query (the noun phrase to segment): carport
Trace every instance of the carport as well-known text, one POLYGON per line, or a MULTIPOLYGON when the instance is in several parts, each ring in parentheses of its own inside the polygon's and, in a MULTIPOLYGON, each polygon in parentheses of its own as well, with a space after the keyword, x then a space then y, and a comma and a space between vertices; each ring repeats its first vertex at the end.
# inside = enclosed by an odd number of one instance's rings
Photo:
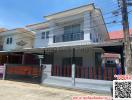
POLYGON ((108 45, 101 46, 99 47, 103 48, 104 51, 108 53, 116 53, 121 55, 121 64, 122 70, 122 74, 125 74, 124 61, 124 53, 123 55, 124 49, 124 45, 122 41, 120 41, 116 43, 112 43, 108 45))
POLYGON ((4 69, 3 72, 0 73, 4 73, 4 79, 8 80, 12 80, 21 81, 27 82, 40 83, 41 77, 41 66, 40 68, 39 63, 36 62, 40 60, 38 59, 37 61, 36 56, 37 55, 28 54, 22 53, 24 52, 12 51, 7 52, 5 51, 1 51, 0 53, 1 57, 0 64, 1 62, 1 67, 2 65, 4 69))

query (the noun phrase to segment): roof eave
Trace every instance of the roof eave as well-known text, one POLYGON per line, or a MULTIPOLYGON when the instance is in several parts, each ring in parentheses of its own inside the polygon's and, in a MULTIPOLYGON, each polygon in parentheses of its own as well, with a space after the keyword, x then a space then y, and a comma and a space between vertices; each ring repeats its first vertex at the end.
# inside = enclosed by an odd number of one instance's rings
POLYGON ((95 9, 94 3, 90 3, 92 4, 89 4, 78 7, 67 10, 56 13, 46 16, 43 16, 44 18, 49 19, 52 17, 55 17, 60 15, 61 14, 65 14, 63 13, 69 12, 75 10, 80 9, 84 7, 89 6, 90 7, 91 5, 92 9, 95 9))

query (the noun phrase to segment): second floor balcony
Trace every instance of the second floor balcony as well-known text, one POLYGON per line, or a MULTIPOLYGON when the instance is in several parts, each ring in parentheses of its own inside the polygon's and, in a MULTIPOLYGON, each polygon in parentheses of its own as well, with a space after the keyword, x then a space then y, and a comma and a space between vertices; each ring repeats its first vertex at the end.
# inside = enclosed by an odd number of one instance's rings
POLYGON ((73 33, 69 33, 65 34, 65 33, 61 35, 54 35, 53 39, 53 43, 62 42, 75 41, 80 40, 84 40, 84 32, 82 31, 83 32, 73 33))

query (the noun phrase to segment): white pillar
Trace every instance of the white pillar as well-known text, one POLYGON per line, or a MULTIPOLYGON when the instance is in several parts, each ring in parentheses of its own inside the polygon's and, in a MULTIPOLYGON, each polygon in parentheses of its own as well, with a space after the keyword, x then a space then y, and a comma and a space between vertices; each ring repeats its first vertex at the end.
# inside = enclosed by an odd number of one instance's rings
POLYGON ((75 64, 72 64, 72 86, 75 86, 75 64))
POLYGON ((6 72, 6 64, 4 64, 3 71, 3 80, 5 80, 6 72))
POLYGON ((91 41, 90 38, 90 30, 91 24, 90 26, 91 20, 91 18, 90 13, 86 12, 84 14, 84 40, 91 41))
POLYGON ((71 53, 73 53, 72 62, 72 86, 75 86, 75 65, 76 67, 75 62, 75 48, 73 48, 73 52, 71 53))
POLYGON ((40 67, 42 64, 42 58, 40 58, 40 67))
POLYGON ((53 21, 50 21, 49 24, 50 29, 49 38, 49 45, 53 44, 53 40, 54 32, 55 25, 53 21))

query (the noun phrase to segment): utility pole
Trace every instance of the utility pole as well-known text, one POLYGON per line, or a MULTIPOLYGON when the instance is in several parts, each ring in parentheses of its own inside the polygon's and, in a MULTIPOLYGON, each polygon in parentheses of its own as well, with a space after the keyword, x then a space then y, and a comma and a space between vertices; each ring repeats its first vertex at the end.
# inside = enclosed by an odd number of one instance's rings
POLYGON ((124 38, 124 47, 125 59, 124 64, 125 70, 125 74, 132 74, 132 62, 131 51, 130 47, 131 45, 130 38, 129 29, 128 14, 127 4, 127 0, 118 0, 118 1, 120 4, 122 15, 122 22, 123 26, 124 38))

